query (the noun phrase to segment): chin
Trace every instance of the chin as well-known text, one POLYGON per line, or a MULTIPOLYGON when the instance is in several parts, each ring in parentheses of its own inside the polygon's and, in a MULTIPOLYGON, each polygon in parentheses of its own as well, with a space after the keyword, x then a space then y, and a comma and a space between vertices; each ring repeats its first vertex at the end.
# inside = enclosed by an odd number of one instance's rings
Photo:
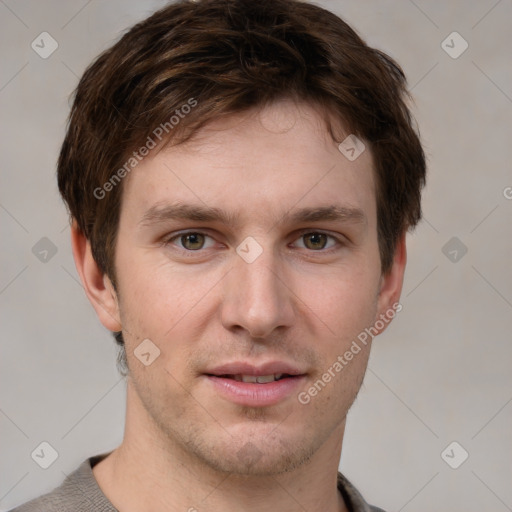
POLYGON ((276 436, 275 432, 280 427, 273 425, 271 431, 257 432, 253 427, 250 433, 238 431, 236 435, 231 436, 222 443, 218 444, 219 438, 215 440, 211 439, 209 443, 202 443, 194 447, 195 454, 202 462, 218 472, 241 476, 259 476, 264 477, 273 476, 290 472, 307 463, 318 448, 318 444, 313 441, 305 439, 297 439, 289 435, 286 440, 276 436))
POLYGON ((271 477, 290 472, 296 469, 309 461, 310 457, 305 454, 287 454, 263 453, 255 447, 252 443, 249 443, 237 453, 227 456, 224 454, 223 458, 213 458, 211 453, 203 461, 213 469, 219 472, 239 476, 250 476, 271 477))

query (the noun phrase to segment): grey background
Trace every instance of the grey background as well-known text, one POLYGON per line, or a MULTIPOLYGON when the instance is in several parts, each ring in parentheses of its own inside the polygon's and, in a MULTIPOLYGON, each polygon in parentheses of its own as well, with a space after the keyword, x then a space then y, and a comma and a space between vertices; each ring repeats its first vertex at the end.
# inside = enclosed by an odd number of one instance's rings
MULTIPOLYGON (((424 196, 425 221, 409 238, 409 260, 402 299, 403 309, 387 331, 376 340, 363 387, 349 417, 340 467, 370 501, 389 510, 512 511, 511 423, 512 417, 512 271, 512 199, 511 139, 512 103, 512 1, 374 0, 328 0, 317 2, 343 16, 368 42, 395 57, 406 71, 415 98, 415 112, 429 159, 429 184, 424 196), (454 440, 470 454, 458 469, 450 468, 440 454, 454 440), (467 50, 454 60, 440 44, 455 30, 470 44, 467 50), (455 236, 455 246, 442 247, 455 236)), ((161 1, 81 0, 64 1, 0 0, 0 54, 1 166, 0 215, 2 238, 0 301, 2 319, 1 405, 0 509, 5 510, 54 487, 86 457, 114 449, 123 437, 125 387, 115 368, 115 346, 109 334, 101 327, 79 284, 70 250, 68 220, 55 183, 55 162, 64 131, 69 96, 86 65, 117 38, 120 32, 165 3, 161 1), (44 440, 57 450, 59 458, 45 471, 29 455, 44 440), (42 59, 30 46, 42 31, 48 31, 60 46, 48 59, 42 59), (38 242, 46 236, 58 251, 39 261, 48 241, 38 242)), ((460 51, 460 39, 445 43, 460 51)), ((448 453, 457 462, 460 449, 448 453)))

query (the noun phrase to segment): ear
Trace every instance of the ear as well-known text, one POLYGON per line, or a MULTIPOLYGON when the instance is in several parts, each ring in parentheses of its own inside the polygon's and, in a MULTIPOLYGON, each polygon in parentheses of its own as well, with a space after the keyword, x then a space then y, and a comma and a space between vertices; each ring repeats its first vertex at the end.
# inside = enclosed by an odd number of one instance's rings
POLYGON ((399 239, 394 254, 392 266, 388 273, 381 276, 380 288, 377 300, 377 314, 375 320, 375 326, 379 334, 384 331, 397 312, 401 311, 402 306, 399 302, 401 294, 407 258, 406 245, 406 232, 399 239), (377 327, 383 323, 382 329, 377 327))
POLYGON ((88 298, 95 310, 99 319, 104 326, 111 331, 122 331, 117 295, 110 280, 99 268, 92 255, 91 245, 79 228, 75 220, 71 227, 71 240, 73 253, 75 264, 83 286, 88 298))

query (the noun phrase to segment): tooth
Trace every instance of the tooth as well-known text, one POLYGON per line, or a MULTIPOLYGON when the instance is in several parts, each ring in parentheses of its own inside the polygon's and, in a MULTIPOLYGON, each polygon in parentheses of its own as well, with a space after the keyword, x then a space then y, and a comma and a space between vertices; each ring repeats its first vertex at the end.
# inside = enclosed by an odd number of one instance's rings
POLYGON ((257 382, 260 383, 267 383, 272 382, 276 379, 275 378, 273 374, 269 375, 263 376, 258 376, 257 378, 257 382))
POLYGON ((283 375, 283 373, 277 373, 279 374, 275 374, 275 380, 276 380, 280 379, 283 375))
POLYGON ((242 376, 240 375, 235 375, 234 378, 235 381, 242 382, 242 376))
POLYGON ((250 383, 256 383, 257 381, 257 377, 255 376, 246 375, 242 375, 241 378, 243 382, 250 383))

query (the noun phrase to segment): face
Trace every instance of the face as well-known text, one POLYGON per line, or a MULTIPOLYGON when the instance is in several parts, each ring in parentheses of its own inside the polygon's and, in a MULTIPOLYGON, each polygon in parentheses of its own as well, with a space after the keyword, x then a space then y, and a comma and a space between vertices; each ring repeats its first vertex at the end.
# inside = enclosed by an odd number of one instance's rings
POLYGON ((125 183, 115 259, 119 309, 128 359, 132 404, 147 429, 153 431, 162 451, 177 447, 211 468, 242 474, 275 474, 288 471, 309 460, 325 442, 341 438, 345 416, 357 393, 365 371, 370 344, 360 346, 360 351, 338 371, 332 368, 363 330, 371 326, 390 304, 379 293, 382 282, 377 235, 375 190, 371 155, 368 147, 355 161, 348 161, 328 134, 321 115, 311 106, 282 101, 258 111, 247 112, 207 126, 189 142, 150 155, 132 171, 125 183), (157 346, 161 354, 147 367, 133 354, 144 339, 152 358, 157 346))

